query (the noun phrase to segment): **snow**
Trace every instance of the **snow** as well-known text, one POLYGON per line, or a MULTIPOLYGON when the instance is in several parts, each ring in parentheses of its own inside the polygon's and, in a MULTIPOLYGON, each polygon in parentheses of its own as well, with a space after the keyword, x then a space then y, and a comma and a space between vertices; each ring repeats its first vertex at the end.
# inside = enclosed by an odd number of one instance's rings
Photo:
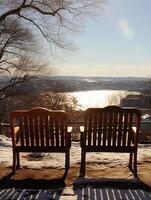
MULTIPOLYGON (((65 157, 63 153, 21 153, 22 158, 21 159, 21 166, 34 169, 47 168, 57 168, 59 169, 64 168, 64 159, 65 157)), ((127 165, 128 161, 128 154, 114 153, 87 153, 86 160, 87 158, 87 167, 93 167, 93 169, 98 169, 103 168, 114 167, 122 165, 127 165)), ((11 139, 3 135, 0 135, 0 165, 3 166, 1 165, 8 167, 12 166, 12 143, 11 139)), ((72 142, 72 144, 70 158, 71 167, 75 165, 80 163, 81 155, 80 143, 78 142, 72 142)), ((138 150, 138 162, 140 162, 151 155, 151 144, 140 144, 138 150)))
MULTIPOLYGON (((100 180, 92 179, 87 180, 82 178, 73 181, 73 185, 69 187, 60 188, 43 190, 44 189, 27 189, 5 188, 0 188, 0 199, 21 199, 19 200, 28 199, 36 199, 40 200, 55 199, 65 200, 83 199, 133 199, 147 200, 151 199, 151 193, 147 191, 140 187, 136 188, 119 188, 113 187, 111 188, 107 186, 103 187, 99 186, 100 180)), ((34 169, 45 168, 57 168, 59 169, 64 168, 64 158, 65 156, 61 153, 22 153, 21 166, 34 169)), ((110 153, 87 153, 87 168, 89 167, 94 169, 103 168, 114 167, 122 165, 127 165, 128 161, 128 154, 124 154, 110 153)), ((0 165, 8 167, 12 165, 12 143, 11 139, 3 135, 0 135, 0 165)), ((72 142, 71 154, 70 157, 71 167, 75 165, 80 163, 81 154, 80 143, 78 142, 72 142)), ((151 144, 145 145, 139 145, 138 152, 138 163, 144 160, 151 155, 151 144)), ((134 180, 131 184, 137 185, 137 180, 134 180)), ((123 182, 124 186, 128 183, 123 182)))

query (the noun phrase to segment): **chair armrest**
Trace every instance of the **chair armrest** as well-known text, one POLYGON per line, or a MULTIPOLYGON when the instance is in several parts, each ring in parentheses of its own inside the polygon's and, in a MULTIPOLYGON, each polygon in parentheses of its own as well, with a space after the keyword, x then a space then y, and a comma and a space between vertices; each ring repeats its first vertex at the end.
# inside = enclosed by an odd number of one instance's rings
POLYGON ((72 132, 73 127, 72 126, 68 126, 67 128, 67 132, 70 133, 72 132))
POLYGON ((80 132, 83 133, 84 133, 84 126, 80 126, 80 132))
POLYGON ((132 131, 134 136, 134 140, 133 143, 136 144, 138 143, 138 141, 137 128, 136 127, 132 127, 132 131))
POLYGON ((20 131, 19 130, 19 126, 15 126, 13 129, 12 134, 14 146, 19 140, 19 135, 20 131))
POLYGON ((81 133, 80 137, 80 141, 81 147, 84 147, 86 142, 85 134, 84 127, 85 126, 80 126, 80 133, 81 133))
POLYGON ((67 128, 68 142, 70 148, 71 146, 71 134, 73 127, 72 126, 68 126, 67 128))
POLYGON ((135 134, 136 132, 136 127, 132 127, 132 130, 135 134))

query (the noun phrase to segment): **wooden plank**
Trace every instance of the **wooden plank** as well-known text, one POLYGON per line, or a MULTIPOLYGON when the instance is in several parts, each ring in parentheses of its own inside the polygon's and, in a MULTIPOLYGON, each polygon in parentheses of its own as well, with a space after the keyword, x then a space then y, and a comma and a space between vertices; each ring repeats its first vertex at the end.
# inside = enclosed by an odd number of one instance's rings
POLYGON ((28 121, 29 125, 29 133, 30 143, 33 148, 34 145, 34 127, 33 129, 34 124, 34 120, 32 116, 29 116, 29 123, 28 121))
POLYGON ((25 135, 25 139, 26 145, 28 148, 29 144, 29 128, 28 121, 28 117, 25 113, 24 118, 24 125, 25 135))
POLYGON ((55 116, 55 124, 54 122, 55 130, 56 144, 57 147, 59 147, 59 121, 55 116))
POLYGON ((22 146, 26 145, 24 143, 24 121, 23 117, 19 117, 18 119, 19 123, 20 134, 20 138, 21 146, 22 146))
POLYGON ((105 112, 103 114, 103 120, 104 118, 103 125, 103 146, 106 146, 107 133, 108 119, 108 114, 109 113, 105 112))
POLYGON ((110 146, 111 146, 112 130, 112 126, 113 118, 113 112, 109 112, 108 115, 109 116, 108 119, 109 120, 108 123, 108 134, 107 145, 110 146))
POLYGON ((118 120, 118 114, 120 113, 116 112, 114 113, 113 126, 113 138, 112 136, 113 142, 112 141, 113 145, 113 146, 117 146, 117 141, 118 127, 119 129, 118 125, 119 127, 118 120))
POLYGON ((44 129, 43 124, 43 115, 39 115, 39 119, 40 129, 40 137, 41 143, 41 147, 44 147, 44 131, 43 127, 44 129))
POLYGON ((119 114, 118 124, 119 122, 119 129, 117 133, 118 133, 117 140, 118 138, 117 146, 120 146, 118 147, 122 146, 122 142, 123 128, 123 114, 121 111, 119 114))
POLYGON ((124 122, 123 133, 122 146, 126 146, 127 143, 126 138, 127 140, 128 128, 128 114, 126 111, 124 114, 124 122))
POLYGON ((68 140, 67 133, 66 134, 67 129, 66 131, 66 126, 65 122, 63 118, 60 118, 60 123, 59 121, 60 127, 59 125, 60 129, 59 127, 60 131, 60 133, 61 137, 60 135, 61 139, 61 145, 62 147, 66 146, 65 141, 65 139, 68 140))
POLYGON ((96 111, 93 115, 93 138, 92 145, 95 146, 96 146, 96 140, 97 136, 96 138, 97 131, 98 117, 97 113, 98 114, 96 111))
POLYGON ((133 113, 130 113, 129 116, 128 129, 129 131, 127 143, 127 146, 131 146, 133 139, 133 133, 132 129, 133 125, 133 113))
POLYGON ((99 116, 97 117, 99 117, 98 122, 99 123, 98 130, 98 146, 102 146, 102 141, 101 143, 102 139, 101 140, 102 132, 102 112, 99 112, 99 116))
POLYGON ((88 139, 87 137, 88 141, 88 146, 91 146, 92 134, 92 115, 89 115, 88 119, 87 117, 88 123, 88 130, 87 135, 88 133, 88 139))
POLYGON ((49 123, 50 129, 48 130, 50 130, 49 134, 51 135, 49 136, 51 140, 51 146, 53 147, 55 145, 54 140, 54 136, 55 132, 53 124, 54 122, 53 116, 50 115, 49 123))
POLYGON ((44 124, 45 128, 44 126, 45 134, 45 142, 47 147, 49 147, 49 132, 48 119, 49 115, 45 115, 44 118, 44 124))
POLYGON ((40 130, 40 129, 38 121, 38 116, 34 116, 35 126, 35 137, 36 143, 36 147, 39 147, 40 146, 39 141, 40 137, 39 139, 40 133, 39 134, 40 130))

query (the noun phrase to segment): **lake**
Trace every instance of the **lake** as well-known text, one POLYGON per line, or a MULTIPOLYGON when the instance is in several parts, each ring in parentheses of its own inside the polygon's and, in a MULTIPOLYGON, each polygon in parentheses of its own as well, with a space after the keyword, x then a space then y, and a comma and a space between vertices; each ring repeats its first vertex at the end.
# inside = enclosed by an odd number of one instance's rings
POLYGON ((78 109, 82 109, 83 110, 88 108, 89 107, 104 107, 108 105, 118 105, 120 104, 120 100, 130 94, 138 94, 138 92, 133 92, 121 90, 95 90, 91 91, 80 91, 68 93, 70 95, 76 98, 77 99, 79 104, 78 109))

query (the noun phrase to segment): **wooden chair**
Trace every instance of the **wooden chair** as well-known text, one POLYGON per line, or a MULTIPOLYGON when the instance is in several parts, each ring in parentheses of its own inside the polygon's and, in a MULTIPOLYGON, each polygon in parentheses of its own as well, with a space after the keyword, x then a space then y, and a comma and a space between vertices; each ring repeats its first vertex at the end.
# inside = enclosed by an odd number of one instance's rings
POLYGON ((84 123, 84 127, 81 127, 81 176, 85 176, 85 172, 86 152, 113 152, 128 153, 130 154, 129 159, 129 167, 136 177, 137 175, 137 157, 138 137, 140 122, 141 114, 139 110, 130 108, 123 108, 116 106, 108 106, 104 108, 88 108, 85 112, 84 123), (135 124, 135 130, 133 127, 135 124))
POLYGON ((18 169, 20 165, 20 161, 19 154, 21 152, 54 152, 65 153, 65 168, 66 172, 69 168, 70 162, 69 156, 70 158, 70 153, 71 141, 70 132, 67 131, 67 114, 63 111, 51 111, 47 109, 43 108, 34 108, 30 110, 20 110, 13 112, 10 114, 11 126, 12 135, 13 151, 13 171, 17 170, 16 169, 16 160, 17 162, 17 167, 18 169))

